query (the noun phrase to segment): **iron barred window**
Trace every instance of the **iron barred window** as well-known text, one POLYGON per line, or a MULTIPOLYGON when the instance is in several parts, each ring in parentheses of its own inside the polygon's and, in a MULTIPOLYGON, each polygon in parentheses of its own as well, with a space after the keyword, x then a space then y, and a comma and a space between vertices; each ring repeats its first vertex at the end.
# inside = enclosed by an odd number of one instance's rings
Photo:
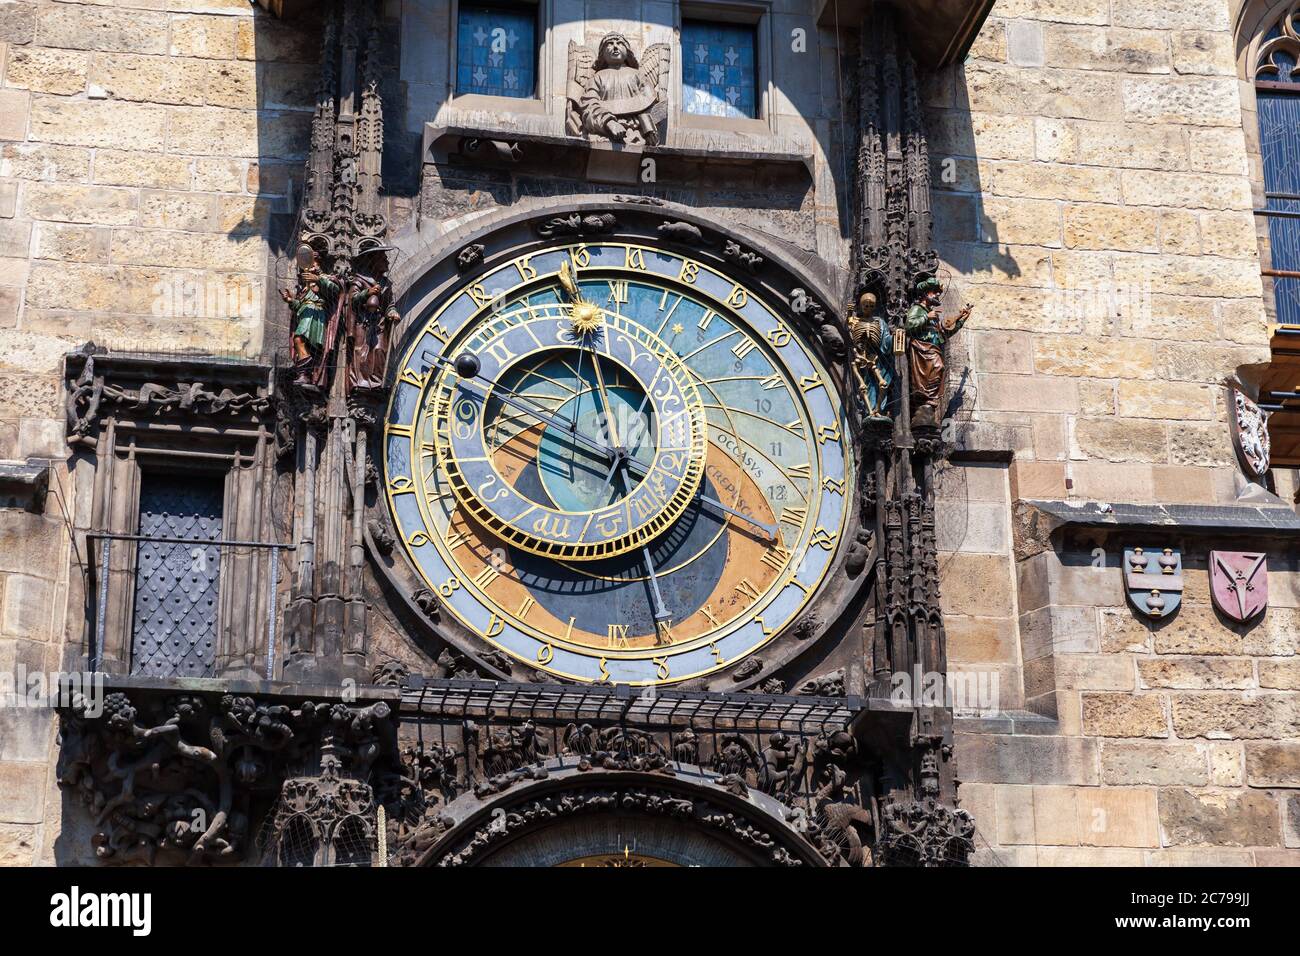
POLYGON ((151 677, 214 677, 220 559, 216 544, 206 545, 198 542, 219 542, 223 535, 223 490, 221 480, 170 475, 145 475, 141 486, 139 508, 139 540, 136 556, 136 575, 131 673, 151 677))
POLYGON ((530 99, 535 93, 537 56, 536 37, 537 8, 526 4, 490 3, 461 4, 458 14, 456 56, 456 94, 479 94, 530 99))
POLYGON ((684 20, 682 26, 683 111, 690 114, 731 118, 753 118, 757 116, 756 31, 753 25, 684 20))

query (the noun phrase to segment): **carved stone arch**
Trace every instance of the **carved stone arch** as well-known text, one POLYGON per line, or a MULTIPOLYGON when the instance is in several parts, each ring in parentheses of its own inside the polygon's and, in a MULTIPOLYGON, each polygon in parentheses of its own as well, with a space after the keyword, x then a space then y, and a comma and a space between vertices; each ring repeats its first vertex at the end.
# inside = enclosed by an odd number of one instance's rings
MULTIPOLYGON (((403 317, 396 329, 394 355, 402 355, 430 317, 453 290, 519 256, 585 241, 628 241, 671 248, 720 271, 737 275, 763 296, 820 355, 847 407, 851 407, 844 353, 848 330, 839 307, 850 278, 808 252, 736 225, 718 222, 684 206, 646 196, 592 195, 557 203, 536 201, 480 217, 454 231, 431 239, 415 228, 394 239, 396 265, 392 273, 396 303, 403 317)), ((682 687, 734 691, 756 687, 799 658, 814 659, 850 627, 861 595, 861 578, 842 573, 848 549, 844 549, 827 575, 825 588, 817 600, 818 614, 805 614, 765 647, 760 669, 731 668, 682 687)), ((366 533, 369 555, 391 601, 402 607, 403 617, 436 645, 446 642, 480 676, 496 679, 528 680, 542 673, 491 651, 481 640, 447 619, 435 620, 422 607, 422 583, 399 548, 379 549, 370 530, 366 533)), ((860 502, 853 496, 848 527, 857 528, 860 502)))
POLYGON ((706 771, 683 765, 677 775, 622 771, 580 770, 571 766, 540 779, 522 783, 486 801, 468 794, 452 802, 440 815, 447 829, 418 859, 416 866, 577 865, 591 858, 624 856, 630 863, 636 856, 655 865, 825 867, 827 861, 786 819, 782 804, 753 790, 742 797, 718 785, 706 771), (620 845, 610 845, 609 836, 618 836, 620 845))
POLYGON ((1243 79, 1253 80, 1270 55, 1278 49, 1287 49, 1294 53, 1300 52, 1300 38, 1296 20, 1300 19, 1300 4, 1295 0, 1245 0, 1238 11, 1234 29, 1239 71, 1243 79), (1279 24, 1283 25, 1283 36, 1280 43, 1268 41, 1266 36, 1279 24))
POLYGON ((431 237, 414 228, 392 239, 396 263, 392 271, 395 295, 404 318, 396 339, 403 341, 412 327, 449 288, 513 255, 572 243, 579 235, 669 244, 725 271, 740 271, 752 285, 768 290, 777 304, 789 301, 790 290, 803 289, 810 304, 841 322, 839 303, 843 301, 848 278, 811 250, 800 249, 770 235, 702 215, 694 209, 649 196, 590 195, 571 198, 562 203, 528 201, 472 220, 452 232, 431 237), (602 231, 565 232, 547 238, 536 231, 552 220, 574 217, 613 216, 613 223, 602 231), (751 271, 726 254, 728 241, 736 244, 740 254, 755 253, 762 259, 760 267, 751 271), (689 238, 689 229, 673 234, 658 227, 681 222, 699 232, 699 239, 689 238))

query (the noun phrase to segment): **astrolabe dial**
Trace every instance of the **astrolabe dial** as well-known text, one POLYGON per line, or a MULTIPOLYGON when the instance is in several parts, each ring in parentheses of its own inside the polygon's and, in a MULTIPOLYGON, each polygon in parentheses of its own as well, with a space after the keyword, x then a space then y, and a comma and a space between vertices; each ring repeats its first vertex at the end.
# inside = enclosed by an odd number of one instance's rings
POLYGON ((430 388, 437 459, 461 509, 485 532, 533 554, 585 561, 616 557, 651 542, 676 521, 699 492, 704 470, 707 421, 703 401, 690 373, 672 351, 648 328, 612 313, 599 326, 582 329, 556 310, 541 309, 522 315, 512 312, 490 317, 464 343, 455 368, 442 370, 430 388))
POLYGON ((581 681, 641 685, 688 680, 740 662, 795 622, 823 583, 843 539, 852 477, 842 408, 830 376, 777 310, 741 281, 674 252, 616 242, 571 244, 521 256, 443 295, 413 319, 386 418, 383 454, 387 495, 406 553, 451 620, 514 658, 554 675, 581 681))

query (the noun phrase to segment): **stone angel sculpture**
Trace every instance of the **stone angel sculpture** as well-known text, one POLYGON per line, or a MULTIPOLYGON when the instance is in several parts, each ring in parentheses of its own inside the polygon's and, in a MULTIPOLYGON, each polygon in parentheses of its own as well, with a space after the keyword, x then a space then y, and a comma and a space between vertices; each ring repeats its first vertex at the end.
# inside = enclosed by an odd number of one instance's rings
POLYGON ((657 43, 645 48, 640 59, 633 51, 627 38, 619 33, 610 32, 603 37, 596 49, 570 41, 566 113, 566 130, 569 135, 597 136, 630 146, 655 145, 660 143, 666 130, 667 112, 666 83, 671 54, 669 44, 657 43))

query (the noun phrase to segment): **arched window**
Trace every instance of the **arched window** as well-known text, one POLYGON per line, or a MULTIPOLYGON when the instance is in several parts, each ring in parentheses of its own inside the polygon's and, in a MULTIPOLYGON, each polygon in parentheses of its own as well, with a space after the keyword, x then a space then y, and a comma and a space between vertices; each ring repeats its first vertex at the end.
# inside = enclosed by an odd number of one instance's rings
POLYGON ((1254 73, 1266 202, 1262 213, 1267 217, 1271 252, 1271 268, 1266 271, 1274 280, 1278 325, 1300 327, 1300 4, 1296 4, 1273 25, 1258 48, 1254 73))
POLYGON ((1268 413, 1273 487, 1278 494, 1300 500, 1300 0, 1244 0, 1237 20, 1237 50, 1240 75, 1251 87, 1244 99, 1248 143, 1258 142, 1250 151, 1261 246, 1261 261, 1270 312, 1271 362, 1253 374, 1260 408, 1268 413))

